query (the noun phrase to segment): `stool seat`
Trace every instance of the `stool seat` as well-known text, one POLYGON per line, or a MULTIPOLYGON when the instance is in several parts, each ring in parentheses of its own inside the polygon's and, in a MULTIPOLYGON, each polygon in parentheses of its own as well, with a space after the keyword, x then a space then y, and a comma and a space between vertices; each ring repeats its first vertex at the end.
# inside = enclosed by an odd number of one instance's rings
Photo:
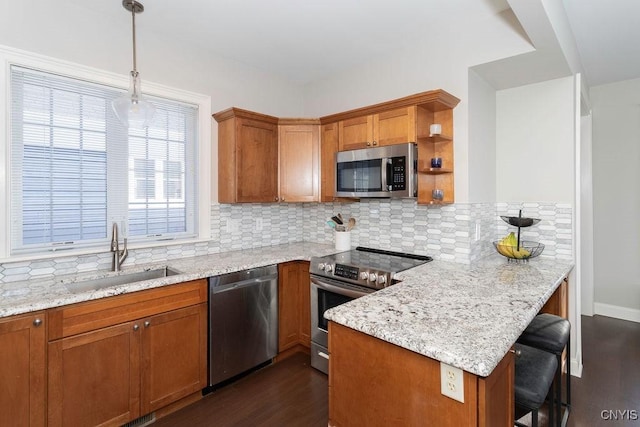
POLYGON ((562 353, 569 339, 570 333, 570 322, 562 317, 546 313, 536 315, 516 342, 557 354, 562 353))
POLYGON ((548 352, 524 345, 516 344, 515 349, 521 353, 515 360, 515 377, 514 386, 516 406, 520 406, 525 411, 519 416, 516 410, 516 417, 519 418, 527 413, 540 408, 546 399, 546 397, 553 382, 557 366, 557 361, 556 357, 548 352))

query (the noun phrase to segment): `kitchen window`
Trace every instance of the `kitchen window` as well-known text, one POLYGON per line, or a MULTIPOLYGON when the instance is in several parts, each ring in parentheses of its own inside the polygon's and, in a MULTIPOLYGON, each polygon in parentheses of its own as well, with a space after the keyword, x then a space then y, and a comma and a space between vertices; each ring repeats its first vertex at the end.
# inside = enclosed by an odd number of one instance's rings
POLYGON ((157 109, 153 120, 147 129, 127 129, 117 119, 111 109, 111 101, 125 92, 110 83, 103 84, 22 65, 11 64, 7 76, 10 82, 9 124, 10 128, 8 172, 9 184, 4 188, 5 198, 10 204, 5 234, 10 234, 10 246, 0 249, 0 257, 44 253, 70 248, 88 250, 92 247, 107 248, 112 223, 116 221, 131 245, 143 246, 165 241, 194 240, 208 237, 208 219, 202 215, 210 208, 198 206, 198 200, 209 201, 208 197, 199 197, 199 191, 208 193, 208 179, 199 185, 205 174, 199 173, 199 150, 203 145, 199 139, 206 134, 200 125, 202 103, 190 103, 160 96, 147 96, 157 109))

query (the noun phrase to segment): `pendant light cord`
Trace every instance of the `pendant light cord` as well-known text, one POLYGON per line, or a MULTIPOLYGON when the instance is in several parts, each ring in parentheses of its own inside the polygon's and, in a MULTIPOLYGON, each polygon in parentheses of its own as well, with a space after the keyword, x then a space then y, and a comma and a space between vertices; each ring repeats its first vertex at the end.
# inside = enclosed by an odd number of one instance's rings
POLYGON ((133 50, 133 71, 137 74, 136 50, 136 34, 135 19, 136 11, 135 4, 133 4, 131 10, 132 8, 132 28, 133 50))

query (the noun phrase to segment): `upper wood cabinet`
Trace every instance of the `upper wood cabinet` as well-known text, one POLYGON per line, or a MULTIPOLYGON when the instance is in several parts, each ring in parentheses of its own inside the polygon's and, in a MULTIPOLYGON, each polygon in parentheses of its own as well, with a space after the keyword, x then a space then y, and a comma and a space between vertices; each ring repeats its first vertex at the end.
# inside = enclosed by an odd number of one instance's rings
POLYGON ((320 126, 318 120, 300 119, 280 119, 278 129, 279 179, 279 202, 315 202, 319 201, 320 184, 320 126))
MULTIPOLYGON (((357 109, 319 118, 323 126, 338 123, 339 131, 338 151, 414 142, 418 143, 418 194, 417 203, 422 204, 446 204, 455 202, 454 187, 454 165, 453 110, 460 100, 443 90, 433 90, 357 109), (442 158, 442 166, 438 168, 431 168, 431 160, 434 156, 442 158), (431 124, 441 124, 441 134, 430 135, 431 124), (433 198, 433 190, 442 190, 443 196, 442 200, 433 198)), ((329 188, 325 189, 325 182, 333 187, 334 183, 323 176, 322 201, 331 201, 328 196, 329 188)), ((328 129, 326 136, 323 130, 323 141, 332 139, 328 129)), ((324 165, 325 159, 323 146, 323 170, 330 167, 324 165)))
POLYGON ((2 382, 0 389, 0 426, 45 426, 46 366, 45 354, 46 342, 45 313, 39 312, 23 315, 10 317, 0 321, 0 378, 2 382))
POLYGON ((264 202, 319 202, 320 158, 320 127, 318 119, 282 119, 236 108, 232 108, 212 115, 218 123, 218 202, 223 203, 264 202))
POLYGON ((409 106, 390 110, 379 113, 342 120, 339 123, 339 150, 342 151, 371 147, 397 144, 416 141, 416 106, 409 106))
POLYGON ((278 118, 236 108, 232 108, 213 115, 218 124, 218 199, 220 203, 261 202, 273 202, 278 200, 278 118))
POLYGON ((449 204, 455 202, 454 185, 454 151, 453 128, 453 109, 439 103, 429 103, 417 106, 418 132, 417 136, 418 150, 418 203, 425 204, 449 204), (436 136, 429 133, 430 124, 441 124, 441 133, 436 136), (442 159, 441 167, 435 169, 431 165, 431 160, 434 156, 442 159), (437 200, 432 196, 435 189, 442 189, 443 196, 442 200, 437 200))
POLYGON ((321 171, 320 202, 331 202, 336 199, 334 195, 335 191, 336 169, 336 154, 338 151, 338 122, 321 125, 321 171))

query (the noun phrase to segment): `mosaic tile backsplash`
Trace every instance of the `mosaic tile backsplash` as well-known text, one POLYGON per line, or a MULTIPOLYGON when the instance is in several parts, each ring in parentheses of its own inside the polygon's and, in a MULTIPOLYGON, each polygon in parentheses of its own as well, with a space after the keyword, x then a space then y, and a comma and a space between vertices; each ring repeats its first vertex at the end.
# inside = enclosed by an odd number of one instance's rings
MULTIPOLYGON (((274 204, 241 204, 235 205, 215 204, 211 205, 211 220, 212 236, 210 241, 197 243, 131 250, 124 265, 141 264, 214 253, 305 241, 333 244, 334 232, 325 222, 339 211, 345 218, 353 217, 358 221, 351 233, 351 244, 430 255, 437 259, 468 263, 495 252, 491 241, 500 239, 515 229, 501 220, 500 215, 518 216, 518 209, 523 209, 523 215, 542 219, 539 224, 523 230, 522 239, 544 242, 546 248, 541 256, 572 260, 572 206, 568 204, 546 203, 526 203, 522 204, 492 203, 457 204, 442 206, 421 206, 411 199, 392 200, 384 199, 371 199, 350 203, 274 204)), ((108 270, 111 266, 111 255, 106 246, 104 253, 80 256, 67 256, 51 259, 0 264, 0 282, 27 280, 38 276, 68 274, 97 270, 108 270)))

